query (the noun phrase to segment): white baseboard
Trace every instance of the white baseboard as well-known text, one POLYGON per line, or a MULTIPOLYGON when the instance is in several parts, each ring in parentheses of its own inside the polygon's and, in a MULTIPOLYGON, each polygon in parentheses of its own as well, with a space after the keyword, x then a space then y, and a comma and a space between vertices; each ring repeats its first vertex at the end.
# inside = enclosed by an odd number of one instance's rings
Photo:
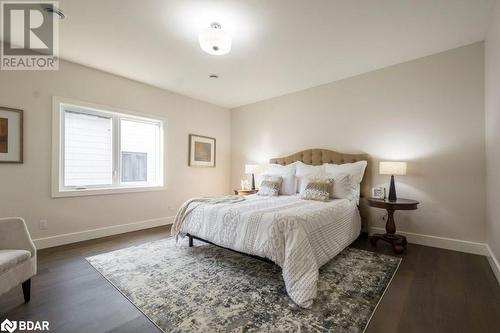
POLYGON ((77 232, 58 235, 35 239, 33 241, 37 249, 43 249, 77 242, 94 239, 119 234, 134 231, 165 225, 172 224, 174 217, 165 217, 141 221, 125 224, 94 229, 77 232))
MULTIPOLYGON (((435 236, 399 231, 396 233, 406 236, 408 242, 410 243, 434 247, 469 253, 487 256, 489 256, 488 246, 484 243, 475 242, 435 236)), ((370 234, 377 233, 385 233, 385 229, 378 227, 370 227, 370 234)))
POLYGON ((500 264, 489 246, 490 245, 486 245, 487 248, 489 253, 488 256, 488 260, 495 276, 496 276, 498 282, 500 285, 500 264))

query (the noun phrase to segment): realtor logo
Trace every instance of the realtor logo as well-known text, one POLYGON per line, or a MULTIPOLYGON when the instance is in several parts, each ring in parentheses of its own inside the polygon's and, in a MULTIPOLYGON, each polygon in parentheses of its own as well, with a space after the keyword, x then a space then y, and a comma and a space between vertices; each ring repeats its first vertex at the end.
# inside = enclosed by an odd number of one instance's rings
POLYGON ((0 325, 0 329, 2 332, 6 332, 13 333, 17 328, 17 322, 13 322, 7 319, 5 319, 0 325))
POLYGON ((0 1, 1 5, 1 41, 1 70, 58 70, 58 16, 53 14, 57 11, 57 2, 53 1, 0 1))

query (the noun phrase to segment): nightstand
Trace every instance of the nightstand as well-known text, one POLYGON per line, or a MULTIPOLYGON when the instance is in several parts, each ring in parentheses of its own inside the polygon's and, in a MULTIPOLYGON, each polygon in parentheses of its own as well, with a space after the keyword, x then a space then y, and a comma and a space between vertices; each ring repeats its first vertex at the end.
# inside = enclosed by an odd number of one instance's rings
POLYGON ((407 243, 406 237, 401 235, 396 234, 396 227, 394 219, 394 212, 397 210, 416 210, 419 203, 418 201, 407 199, 401 199, 399 198, 395 201, 390 201, 387 199, 382 199, 368 198, 368 203, 370 207, 386 209, 388 214, 386 224, 386 234, 375 234, 370 237, 372 245, 376 246, 377 240, 382 240, 391 244, 395 253, 402 253, 404 250, 407 243))
POLYGON ((234 194, 237 195, 244 196, 254 194, 258 192, 258 189, 254 189, 256 190, 234 190, 234 194))

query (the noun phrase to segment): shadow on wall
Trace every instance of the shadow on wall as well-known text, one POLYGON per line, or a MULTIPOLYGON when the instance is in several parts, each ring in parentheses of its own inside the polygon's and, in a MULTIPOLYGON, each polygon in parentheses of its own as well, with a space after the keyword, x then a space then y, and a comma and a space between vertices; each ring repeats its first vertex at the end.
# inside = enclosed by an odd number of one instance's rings
MULTIPOLYGON (((416 232, 421 230, 421 233, 438 236, 449 237, 458 229, 462 229, 462 234, 455 234, 460 239, 472 239, 482 241, 484 237, 481 226, 485 220, 483 205, 484 207, 485 194, 483 190, 485 182, 485 175, 476 171, 484 169, 484 162, 481 157, 481 152, 474 152, 478 156, 471 155, 469 159, 464 159, 464 153, 473 152, 478 143, 470 142, 459 142, 442 150, 434 151, 428 155, 407 159, 408 167, 407 176, 396 176, 396 185, 398 197, 418 200, 420 203, 418 211, 408 212, 402 211, 397 213, 398 230, 416 232), (468 229, 469 238, 463 236, 463 228, 468 229), (436 230, 437 223, 440 231, 436 230), (447 230, 446 235, 442 230, 447 230)), ((373 158, 372 187, 382 186, 388 188, 389 182, 389 176, 378 175, 378 163, 382 158, 373 158)), ((370 208, 368 214, 370 226, 384 227, 385 223, 381 217, 386 214, 381 210, 370 208)))

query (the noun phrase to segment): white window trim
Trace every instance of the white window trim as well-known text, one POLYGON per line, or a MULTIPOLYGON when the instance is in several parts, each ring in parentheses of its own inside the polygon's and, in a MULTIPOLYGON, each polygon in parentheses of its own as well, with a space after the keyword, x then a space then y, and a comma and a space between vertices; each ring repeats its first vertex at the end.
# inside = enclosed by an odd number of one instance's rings
MULTIPOLYGON (((165 168, 166 162, 166 155, 163 148, 166 146, 164 132, 168 122, 165 118, 155 115, 139 113, 101 105, 55 96, 52 99, 53 104, 52 117, 52 168, 51 190, 53 198, 100 195, 137 192, 158 191, 166 190, 165 181, 166 172, 165 168), (160 174, 160 185, 156 186, 146 185, 142 186, 138 184, 107 187, 100 187, 96 188, 90 187, 83 189, 64 189, 63 186, 61 171, 63 163, 62 144, 61 138, 63 137, 62 130, 62 110, 61 105, 71 105, 75 108, 101 110, 106 113, 125 115, 131 119, 152 119, 160 121, 160 164, 159 168, 162 172, 160 174)), ((115 146, 113 146, 115 154, 119 153, 115 146)), ((112 160, 117 161, 116 156, 112 160)), ((115 126, 113 128, 120 128, 115 126)))

